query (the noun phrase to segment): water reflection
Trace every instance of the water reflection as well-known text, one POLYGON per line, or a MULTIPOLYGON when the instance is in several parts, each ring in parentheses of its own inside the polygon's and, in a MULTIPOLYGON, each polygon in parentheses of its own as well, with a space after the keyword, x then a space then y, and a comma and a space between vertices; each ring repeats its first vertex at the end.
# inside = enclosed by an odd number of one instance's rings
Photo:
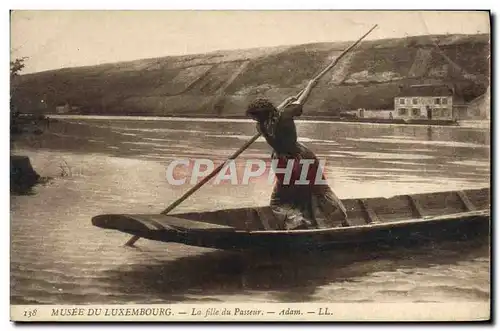
MULTIPOLYGON (((239 253, 219 251, 181 258, 159 264, 134 265, 107 271, 104 276, 124 289, 130 294, 144 294, 155 300, 166 301, 218 301, 221 297, 237 299, 239 294, 249 295, 255 291, 262 301, 273 302, 297 302, 318 301, 397 301, 410 295, 412 300, 425 301, 442 301, 444 297, 412 295, 412 282, 419 281, 430 287, 435 286, 433 275, 418 274, 417 270, 431 267, 436 264, 448 266, 448 273, 465 272, 466 267, 460 261, 471 261, 487 254, 488 247, 482 238, 477 240, 441 242, 422 247, 423 243, 407 244, 403 247, 377 246, 352 248, 348 250, 305 251, 288 255, 271 255, 266 251, 239 253), (381 282, 400 282, 399 297, 385 293, 388 289, 383 286, 368 283, 364 293, 358 289, 358 282, 362 282, 371 277, 380 277, 381 282)), ((489 298, 487 284, 482 284, 467 296, 481 300, 489 298)), ((459 288, 454 290, 450 280, 450 292, 460 292, 459 288)))
POLYGON ((433 139, 433 128, 430 126, 428 126, 427 129, 427 140, 432 141, 433 139))

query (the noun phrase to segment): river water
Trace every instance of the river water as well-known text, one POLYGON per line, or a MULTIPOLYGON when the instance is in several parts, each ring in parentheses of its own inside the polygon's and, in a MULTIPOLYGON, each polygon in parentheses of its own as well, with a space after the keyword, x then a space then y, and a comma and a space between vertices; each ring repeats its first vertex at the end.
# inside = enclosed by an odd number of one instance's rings
MULTIPOLYGON (((57 303, 61 304, 199 302, 414 302, 488 301, 490 296, 490 263, 488 238, 457 242, 434 242, 423 247, 401 247, 393 250, 304 252, 291 257, 271 258, 253 253, 237 253, 141 240, 137 249, 123 247, 128 235, 93 227, 90 222, 92 216, 103 213, 157 213, 187 190, 191 185, 172 186, 165 180, 165 170, 170 161, 181 158, 203 158, 221 162, 255 133, 255 124, 245 120, 78 118, 61 118, 40 136, 22 138, 13 144, 15 154, 29 155, 38 174, 53 178, 46 184, 36 186, 31 195, 11 196, 11 303, 57 303)), ((299 139, 325 161, 327 180, 340 198, 365 197, 487 187, 490 181, 490 130, 482 128, 315 122, 298 122, 299 139)), ((208 184, 177 208, 178 212, 264 205, 268 203, 272 187, 267 180, 256 179, 248 185, 208 184)), ((269 160, 270 148, 260 139, 241 155, 238 165, 249 159, 269 160)))

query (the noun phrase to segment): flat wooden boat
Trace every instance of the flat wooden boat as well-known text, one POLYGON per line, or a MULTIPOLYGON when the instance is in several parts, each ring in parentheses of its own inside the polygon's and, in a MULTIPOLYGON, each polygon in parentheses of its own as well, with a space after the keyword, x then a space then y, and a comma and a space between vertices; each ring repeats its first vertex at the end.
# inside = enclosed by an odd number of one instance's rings
POLYGON ((232 250, 255 249, 283 249, 321 247, 327 245, 339 245, 387 241, 405 241, 413 237, 456 236, 471 236, 479 232, 489 234, 490 212, 490 188, 395 196, 390 198, 342 199, 348 211, 349 226, 300 230, 284 230, 284 223, 279 221, 268 207, 230 209, 206 212, 194 212, 168 215, 156 214, 106 214, 93 217, 92 224, 100 228, 117 230, 122 232, 156 241, 181 243, 188 245, 232 250))

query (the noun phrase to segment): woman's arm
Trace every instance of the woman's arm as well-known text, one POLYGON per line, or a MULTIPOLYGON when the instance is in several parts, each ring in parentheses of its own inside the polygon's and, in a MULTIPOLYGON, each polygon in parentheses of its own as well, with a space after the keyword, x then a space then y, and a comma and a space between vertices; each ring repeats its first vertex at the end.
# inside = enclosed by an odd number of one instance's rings
POLYGON ((296 102, 302 105, 305 103, 311 92, 313 87, 316 85, 317 81, 315 80, 311 80, 308 84, 304 91, 300 96, 296 102))
POLYGON ((298 99, 295 97, 290 97, 285 100, 282 104, 288 104, 283 110, 283 115, 294 117, 302 115, 303 111, 303 104, 305 103, 317 81, 311 80, 305 88, 303 93, 301 93, 298 99))
POLYGON ((296 117, 301 116, 303 111, 303 109, 302 104, 300 104, 296 101, 287 105, 283 110, 283 115, 281 116, 296 117))

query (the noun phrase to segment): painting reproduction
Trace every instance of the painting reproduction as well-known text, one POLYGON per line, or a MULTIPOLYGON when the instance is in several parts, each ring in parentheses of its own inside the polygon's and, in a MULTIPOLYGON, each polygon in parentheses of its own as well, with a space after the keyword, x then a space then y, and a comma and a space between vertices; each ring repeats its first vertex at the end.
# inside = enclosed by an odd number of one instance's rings
POLYGON ((12 321, 117 321, 209 322, 306 321, 487 321, 491 319, 490 154, 491 137, 490 72, 490 11, 195 11, 49 11, 11 10, 10 15, 10 315, 12 321))

